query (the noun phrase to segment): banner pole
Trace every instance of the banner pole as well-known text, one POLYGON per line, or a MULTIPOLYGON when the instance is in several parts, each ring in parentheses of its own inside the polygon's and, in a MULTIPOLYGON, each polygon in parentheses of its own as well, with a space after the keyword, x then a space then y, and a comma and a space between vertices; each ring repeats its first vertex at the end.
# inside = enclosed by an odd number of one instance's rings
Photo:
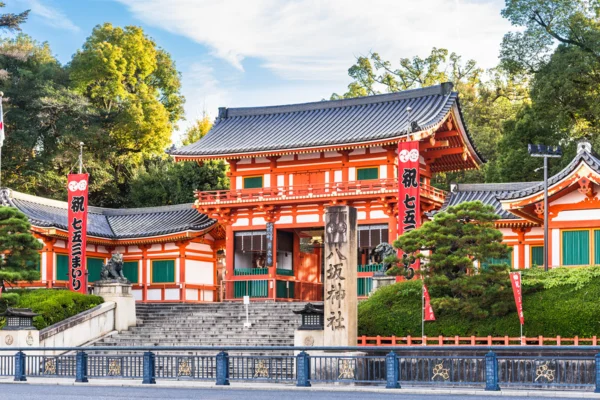
POLYGON ((425 306, 424 287, 424 281, 423 279, 422 292, 422 344, 425 345, 424 324, 424 312, 425 306))
POLYGON ((79 163, 79 174, 82 174, 83 170, 83 163, 82 159, 83 153, 83 149, 84 143, 82 142, 80 142, 80 146, 79 163))

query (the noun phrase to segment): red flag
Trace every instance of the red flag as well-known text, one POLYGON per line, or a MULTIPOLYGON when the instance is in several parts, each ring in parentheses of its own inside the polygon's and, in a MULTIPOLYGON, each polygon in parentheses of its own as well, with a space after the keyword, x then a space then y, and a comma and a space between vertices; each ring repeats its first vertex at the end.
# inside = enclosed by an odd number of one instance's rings
MULTIPOLYGON (((420 208, 420 166, 419 141, 399 142, 398 155, 398 174, 399 186, 398 209, 398 218, 399 222, 398 231, 399 236, 403 234, 419 227, 421 223, 420 208)), ((413 273, 420 268, 420 259, 416 259, 413 263, 406 263, 405 266, 408 273, 412 269, 413 273)), ((412 277, 409 273, 408 280, 412 277)))
POLYGON ((86 243, 87 226, 88 188, 88 174, 68 174, 68 219, 69 241, 69 286, 70 290, 83 293, 87 293, 86 243))
POLYGON ((435 317, 434 312, 430 303, 430 297, 427 289, 425 285, 423 283, 424 308, 424 321, 435 321, 435 317))
POLYGON ((522 295, 521 276, 519 272, 510 273, 510 277, 514 296, 521 326, 524 325, 524 319, 522 303, 522 295))

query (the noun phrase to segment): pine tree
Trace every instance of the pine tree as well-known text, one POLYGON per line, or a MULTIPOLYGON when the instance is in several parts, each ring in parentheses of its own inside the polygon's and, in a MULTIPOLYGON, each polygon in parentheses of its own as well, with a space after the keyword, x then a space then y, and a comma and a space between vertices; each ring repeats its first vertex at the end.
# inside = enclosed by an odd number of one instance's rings
POLYGON ((26 216, 18 210, 10 207, 0 206, 0 254, 3 256, 0 260, 0 289, 4 290, 7 283, 15 283, 18 281, 33 281, 39 278, 39 272, 36 271, 39 258, 39 251, 43 246, 30 232, 31 226, 26 216))

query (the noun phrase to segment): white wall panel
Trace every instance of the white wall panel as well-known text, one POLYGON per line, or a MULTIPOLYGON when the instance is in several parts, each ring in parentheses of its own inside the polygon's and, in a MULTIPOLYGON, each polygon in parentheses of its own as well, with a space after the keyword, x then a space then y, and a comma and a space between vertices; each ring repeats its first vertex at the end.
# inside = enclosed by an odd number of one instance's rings
POLYGON ((552 261, 551 266, 559 266, 561 265, 560 254, 560 230, 558 229, 552 229, 551 232, 551 241, 552 257, 552 261))
POLYGON ((159 289, 149 289, 147 292, 147 300, 163 300, 161 297, 161 292, 163 292, 159 289))
POLYGON ((296 222, 300 223, 305 222, 319 222, 319 215, 298 215, 296 218, 296 222))
POLYGON ((212 262, 192 260, 187 259, 186 262, 186 271, 185 275, 186 283, 191 284, 205 284, 210 285, 214 284, 214 265, 212 262))
POLYGON ((165 292, 165 300, 180 300, 180 290, 178 289, 166 289, 165 292))

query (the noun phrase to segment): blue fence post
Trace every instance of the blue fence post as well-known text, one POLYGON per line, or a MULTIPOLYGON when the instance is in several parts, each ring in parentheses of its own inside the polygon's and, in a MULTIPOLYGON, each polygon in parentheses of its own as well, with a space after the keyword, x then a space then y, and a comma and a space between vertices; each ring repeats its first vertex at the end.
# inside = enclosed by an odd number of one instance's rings
POLYGON ((143 358, 143 384, 156 384, 155 376, 156 378, 155 371, 155 354, 149 351, 144 353, 143 358))
POLYGON ((393 351, 386 355, 386 388, 390 389, 394 389, 401 388, 399 381, 399 361, 397 356, 393 351))
POLYGON ((76 378, 75 382, 82 383, 88 383, 88 365, 87 361, 89 356, 83 351, 78 351, 76 354, 76 378))
POLYGON ((25 361, 26 355, 21 351, 20 351, 15 354, 15 376, 14 381, 27 381, 25 371, 25 361))
POLYGON ((600 353, 595 355, 595 363, 596 373, 595 382, 596 386, 595 387, 595 393, 600 393, 600 353))
POLYGON ((485 391, 499 391, 500 389, 498 382, 498 363, 496 355, 494 352, 491 351, 485 355, 485 360, 486 382, 485 391))
POLYGON ((310 360, 309 356, 306 352, 302 351, 296 357, 296 368, 297 382, 296 386, 301 387, 311 387, 310 378, 310 360))
POLYGON ((230 385, 229 378, 229 356, 227 352, 221 351, 216 357, 216 385, 230 385))

